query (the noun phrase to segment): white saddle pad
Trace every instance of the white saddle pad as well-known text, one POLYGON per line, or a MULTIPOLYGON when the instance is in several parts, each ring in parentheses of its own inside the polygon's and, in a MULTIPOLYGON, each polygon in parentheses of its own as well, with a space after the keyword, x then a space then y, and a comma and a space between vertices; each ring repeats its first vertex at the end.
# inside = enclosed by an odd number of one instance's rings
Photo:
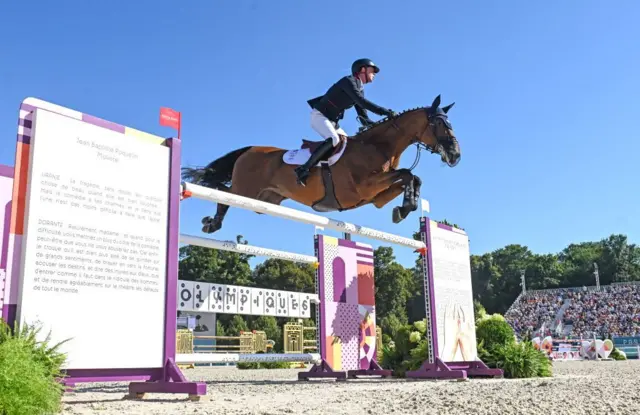
MULTIPOLYGON (((305 163, 310 157, 311 153, 309 149, 305 148, 306 149, 297 149, 289 150, 284 153, 283 158, 284 163, 291 165, 301 165, 305 163)), ((331 156, 327 161, 330 166, 336 163, 340 158, 344 152, 348 144, 348 139, 346 144, 344 144, 339 152, 331 156)), ((316 167, 320 165, 319 162, 316 167)))

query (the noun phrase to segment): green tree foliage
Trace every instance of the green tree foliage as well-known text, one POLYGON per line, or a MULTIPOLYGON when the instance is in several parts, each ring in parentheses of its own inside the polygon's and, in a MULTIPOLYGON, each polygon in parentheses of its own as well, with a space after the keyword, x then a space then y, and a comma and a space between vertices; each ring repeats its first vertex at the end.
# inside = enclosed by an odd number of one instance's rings
POLYGON ((381 325, 383 331, 387 331, 391 332, 397 328, 397 324, 406 325, 408 321, 407 305, 410 300, 416 293, 414 276, 411 270, 405 268, 396 262, 393 253, 393 249, 389 247, 379 247, 374 252, 374 268, 376 311, 378 319, 382 318, 381 325))
MULTIPOLYGON (((249 255, 188 245, 180 248, 179 253, 179 271, 180 279, 192 281, 198 281, 225 284, 234 284, 246 286, 251 286, 251 270, 248 262, 253 256, 249 255)), ((237 236, 237 243, 244 244, 248 243, 243 240, 242 236, 237 236)))
POLYGON ((261 264, 257 265, 252 276, 252 282, 254 286, 267 287, 271 289, 304 292, 314 292, 315 288, 315 270, 313 266, 309 264, 298 264, 288 261, 277 259, 268 259, 261 264))

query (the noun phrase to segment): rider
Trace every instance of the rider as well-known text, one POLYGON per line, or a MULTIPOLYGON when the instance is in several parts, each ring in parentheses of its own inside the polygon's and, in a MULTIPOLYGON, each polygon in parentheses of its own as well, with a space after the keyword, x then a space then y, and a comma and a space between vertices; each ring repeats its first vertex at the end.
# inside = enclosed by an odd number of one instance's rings
POLYGON ((381 107, 364 98, 364 91, 363 84, 371 83, 380 69, 369 59, 358 59, 352 64, 351 75, 343 77, 329 88, 325 95, 307 101, 312 109, 311 116, 311 127, 326 140, 316 149, 307 162, 295 169, 298 183, 304 187, 310 169, 331 152, 333 147, 337 146, 342 139, 346 139, 347 134, 339 127, 338 121, 343 118, 345 110, 354 106, 358 114, 358 119, 364 127, 374 123, 368 118, 367 109, 381 116, 394 116, 395 114, 392 110, 381 107))

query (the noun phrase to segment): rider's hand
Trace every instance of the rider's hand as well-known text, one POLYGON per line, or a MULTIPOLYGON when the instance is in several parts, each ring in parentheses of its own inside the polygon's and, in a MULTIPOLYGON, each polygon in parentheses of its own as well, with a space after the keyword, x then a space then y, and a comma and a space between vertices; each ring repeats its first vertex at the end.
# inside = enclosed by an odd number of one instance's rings
POLYGON ((393 118, 397 116, 397 113, 394 111, 390 109, 388 109, 387 112, 387 116, 393 118))

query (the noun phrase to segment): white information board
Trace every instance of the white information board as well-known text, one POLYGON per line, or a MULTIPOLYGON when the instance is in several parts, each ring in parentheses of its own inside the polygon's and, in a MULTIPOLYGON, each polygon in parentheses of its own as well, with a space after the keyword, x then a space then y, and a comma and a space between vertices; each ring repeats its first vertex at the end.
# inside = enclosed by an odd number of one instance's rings
POLYGON ((178 310, 187 312, 237 314, 252 315, 267 315, 279 317, 310 318, 311 303, 318 303, 318 296, 314 294, 229 285, 179 280, 177 296, 178 310))
POLYGON ((429 220, 430 232, 430 245, 432 265, 431 273, 434 285, 436 316, 438 339, 439 358, 446 362, 465 361, 474 361, 477 357, 474 310, 473 303, 469 241, 466 233, 439 228, 437 223, 429 220))
POLYGON ((169 148, 37 108, 33 117, 29 180, 27 189, 19 315, 21 323, 43 323, 43 337, 51 329, 53 343, 70 338, 60 351, 68 353, 67 369, 85 369, 159 367, 163 365, 164 324, 164 306, 167 253, 168 199, 170 156, 169 148))

